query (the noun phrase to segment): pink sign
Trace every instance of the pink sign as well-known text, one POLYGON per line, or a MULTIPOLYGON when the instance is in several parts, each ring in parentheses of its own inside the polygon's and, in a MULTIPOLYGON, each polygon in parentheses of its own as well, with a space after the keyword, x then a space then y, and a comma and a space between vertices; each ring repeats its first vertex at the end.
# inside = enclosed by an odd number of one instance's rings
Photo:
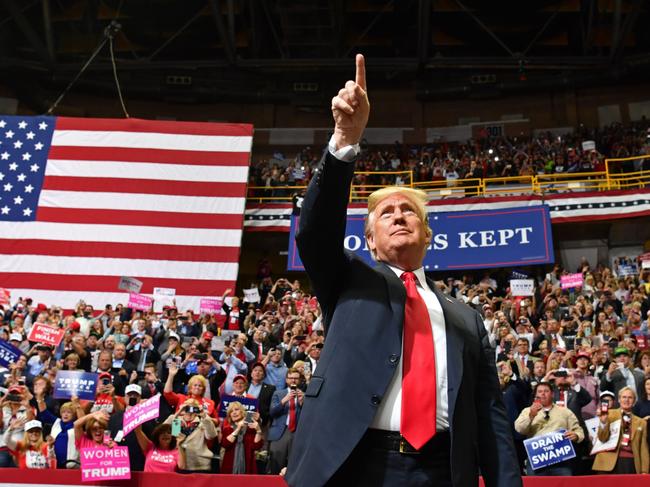
POLYGON ((123 434, 126 435, 145 422, 155 419, 159 417, 160 394, 156 394, 156 395, 137 405, 128 409, 124 412, 123 423, 123 434))
POLYGON ((147 311, 152 308, 153 303, 153 299, 145 295, 133 293, 130 293, 128 302, 127 307, 137 310, 147 311))
POLYGON ((220 298, 202 298, 200 301, 200 313, 214 314, 220 312, 222 303, 220 298))
POLYGON ((48 325, 39 323, 35 323, 31 328, 29 333, 28 340, 31 341, 57 347, 63 338, 65 331, 62 329, 48 325))
POLYGON ((561 289, 576 288, 581 288, 583 285, 583 273, 574 273, 572 274, 562 275, 560 279, 561 279, 561 289))
POLYGON ((0 288, 0 305, 9 305, 10 303, 10 291, 4 288, 0 288))
POLYGON ((116 446, 112 448, 105 447, 87 448, 81 448, 81 477, 83 482, 88 482, 101 480, 130 479, 130 464, 128 450, 127 446, 122 447, 116 446))

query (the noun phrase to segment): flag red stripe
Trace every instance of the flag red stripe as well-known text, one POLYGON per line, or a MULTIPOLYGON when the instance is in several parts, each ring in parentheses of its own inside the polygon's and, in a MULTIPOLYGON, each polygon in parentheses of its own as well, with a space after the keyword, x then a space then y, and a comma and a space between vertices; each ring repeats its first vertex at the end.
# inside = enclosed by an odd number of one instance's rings
MULTIPOLYGON (((120 276, 69 275, 34 273, 3 273, 0 277, 0 287, 50 290, 79 291, 82 298, 83 291, 102 292, 121 292, 117 288, 120 276)), ((140 293, 153 293, 153 287, 164 287, 176 289, 176 295, 208 296, 221 296, 227 287, 232 287, 232 281, 208 280, 178 279, 132 276, 144 282, 140 293)))
POLYGON ((53 190, 124 193, 159 194, 163 198, 169 195, 207 197, 237 197, 242 198, 246 188, 246 183, 180 181, 133 179, 54 176, 46 176, 44 180, 43 189, 53 190))
POLYGON ((0 255, 43 255, 77 257, 95 257, 164 260, 198 262, 238 262, 240 251, 238 247, 215 247, 128 243, 100 242, 78 242, 38 239, 13 240, 0 238, 0 255))
POLYGON ((208 214, 123 210, 106 210, 70 208, 39 207, 37 211, 37 221, 64 223, 80 223, 126 225, 138 225, 160 227, 221 229, 241 229, 243 222, 243 214, 208 214))
POLYGON ((66 117, 58 117, 56 121, 56 130, 116 131, 129 132, 140 132, 170 134, 182 134, 216 136, 251 136, 253 132, 253 126, 249 124, 237 124, 194 122, 156 121, 133 118, 125 119, 80 118, 66 117))
POLYGON ((250 152, 218 152, 131 148, 58 146, 52 146, 48 154, 48 159, 55 160, 76 160, 133 162, 194 165, 221 166, 248 166, 250 162, 250 152))

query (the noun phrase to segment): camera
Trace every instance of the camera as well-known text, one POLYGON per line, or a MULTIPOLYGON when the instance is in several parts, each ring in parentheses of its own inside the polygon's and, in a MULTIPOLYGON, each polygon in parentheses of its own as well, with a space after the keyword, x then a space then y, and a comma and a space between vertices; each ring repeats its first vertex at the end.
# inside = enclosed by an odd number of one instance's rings
POLYGON ((106 386, 111 384, 111 379, 106 377, 104 379, 103 377, 101 381, 102 385, 106 386))
POLYGON ((568 375, 566 370, 557 370, 554 374, 555 377, 567 377, 568 375))
POLYGON ((20 395, 14 394, 7 394, 6 399, 10 402, 20 402, 22 401, 22 397, 20 395))
POLYGON ((295 385, 290 385, 289 388, 293 391, 295 391, 297 388, 297 386, 295 385))
POLYGON ((324 345, 323 343, 317 343, 314 347, 317 349, 323 349, 324 345))
POLYGON ((604 401, 600 403, 600 410, 601 414, 609 413, 608 412, 609 406, 608 402, 604 401))
POLYGON ((185 412, 190 413, 199 414, 201 411, 202 410, 198 407, 194 406, 187 406, 184 410, 185 412))
POLYGON ((245 417, 244 422, 249 424, 253 422, 254 421, 253 414, 255 414, 251 411, 247 411, 245 417))
POLYGON ((198 361, 207 360, 207 354, 204 353, 194 354, 194 358, 198 360, 198 361))

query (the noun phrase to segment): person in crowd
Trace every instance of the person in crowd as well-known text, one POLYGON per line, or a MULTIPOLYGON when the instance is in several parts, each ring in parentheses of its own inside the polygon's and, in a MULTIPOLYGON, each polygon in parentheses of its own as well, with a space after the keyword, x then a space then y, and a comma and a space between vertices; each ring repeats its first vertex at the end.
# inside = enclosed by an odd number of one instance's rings
POLYGON ((601 390, 611 390, 616 396, 623 387, 628 386, 633 388, 636 396, 638 391, 643 391, 644 374, 633 368, 628 348, 620 346, 614 350, 615 362, 610 363, 609 368, 602 378, 600 385, 601 390))
POLYGON ((4 434, 4 442, 11 453, 14 457, 17 467, 21 469, 40 469, 55 468, 56 464, 56 459, 53 446, 53 439, 49 436, 46 442, 43 436, 43 427, 41 422, 37 420, 33 420, 26 422, 22 419, 15 419, 10 424, 4 434), (21 441, 14 441, 14 430, 25 430, 24 437, 21 441))
POLYGON ((153 339, 150 335, 146 334, 142 336, 138 335, 134 336, 127 347, 129 351, 128 360, 135 366, 135 370, 142 373, 146 364, 151 362, 156 363, 160 360, 160 356, 153 344, 153 339))
POLYGON ((176 438, 171 433, 171 425, 166 422, 155 427, 151 434, 151 441, 142 429, 142 425, 140 425, 134 430, 139 445, 145 458, 144 472, 165 473, 181 471, 186 469, 184 450, 178 447, 176 438))
POLYGON ((275 391, 275 387, 264 382, 266 371, 264 364, 258 362, 252 366, 250 375, 251 377, 250 384, 248 385, 247 394, 258 400, 258 411, 260 414, 262 427, 268 424, 270 417, 269 415, 272 396, 275 391))
POLYGON ((109 415, 114 413, 114 412, 123 410, 125 405, 123 398, 117 395, 116 389, 113 383, 114 379, 110 372, 100 372, 98 375, 98 383, 96 391, 95 399, 89 411, 94 412, 102 410, 106 411, 109 415))
POLYGON ((640 417, 646 421, 650 420, 650 377, 647 377, 644 379, 642 392, 639 396, 633 408, 633 411, 635 415, 640 417))
MULTIPOLYGON (((553 404, 553 386, 547 382, 540 382, 535 389, 535 398, 531 406, 524 408, 515 422, 515 430, 526 437, 531 438, 554 432, 561 429, 565 430, 564 436, 573 442, 578 443, 582 442, 584 438, 584 432, 575 414, 566 407, 560 407, 553 404)), ((543 476, 572 476, 572 469, 570 461, 564 461, 535 471, 529 463, 527 469, 528 475, 543 476)))
POLYGON ((247 413, 240 402, 231 402, 228 406, 223 427, 221 444, 224 449, 223 462, 221 468, 221 474, 257 474, 256 452, 262 448, 264 440, 260 423, 254 417, 252 413, 247 413))
POLYGON ((632 409, 636 401, 637 396, 633 387, 625 386, 618 391, 619 408, 604 410, 600 413, 600 423, 597 434, 600 441, 605 442, 610 439, 612 432, 612 423, 620 421, 618 440, 614 449, 597 453, 593 465, 593 470, 601 473, 620 474, 635 474, 649 473, 650 463, 650 456, 647 439, 647 422, 633 413, 632 409))
POLYGON ((104 410, 99 410, 79 418, 74 422, 75 444, 79 451, 84 448, 95 448, 105 446, 112 447, 114 443, 107 433, 108 421, 110 417, 109 413, 104 410))
POLYGON ((595 417, 598 405, 598 400, 600 392, 599 387, 599 381, 591 373, 589 368, 591 357, 588 351, 579 351, 576 355, 576 368, 573 372, 573 377, 575 378, 575 382, 590 395, 591 401, 582 408, 581 414, 583 419, 589 419, 595 417))
POLYGON ((232 289, 226 289, 222 297, 222 309, 226 316, 224 327, 227 330, 236 330, 245 331, 244 324, 245 315, 244 311, 240 309, 239 297, 233 295, 230 307, 226 302, 226 298, 232 293, 232 289))
POLYGON ((232 383, 235 376, 240 375, 246 375, 248 371, 248 367, 245 361, 240 359, 237 355, 237 351, 235 347, 238 343, 238 338, 234 338, 225 345, 223 353, 219 356, 219 361, 224 369, 226 374, 225 380, 223 384, 223 389, 226 394, 232 394, 232 383))
POLYGON ((75 396, 68 402, 63 403, 59 409, 60 417, 57 417, 48 410, 39 414, 39 418, 44 417, 48 419, 47 422, 53 425, 49 435, 55 440, 53 445, 56 458, 56 468, 60 469, 79 468, 79 452, 75 444, 75 437, 74 422, 79 418, 85 415, 85 413, 78 398, 75 396))
POLYGON ((185 402, 189 399, 194 399, 209 416, 216 418, 215 402, 211 399, 205 396, 207 388, 208 382, 206 378, 199 374, 192 376, 189 381, 187 387, 187 394, 182 394, 174 392, 173 387, 173 381, 175 376, 179 370, 178 366, 173 362, 170 367, 168 377, 165 385, 163 394, 169 405, 176 408, 176 412, 181 411, 185 402))
POLYGON ((286 466, 292 446, 294 434, 298 425, 304 401, 304 393, 297 387, 300 380, 300 373, 295 369, 288 369, 286 377, 287 386, 276 390, 273 394, 271 401, 270 413, 271 423, 268 434, 269 448, 269 462, 268 469, 270 474, 278 474, 286 466))
POLYGON ((164 424, 170 424, 173 429, 175 420, 180 420, 180 433, 177 437, 178 445, 182 449, 185 460, 185 467, 182 471, 188 473, 210 473, 212 464, 213 454, 208 445, 209 441, 215 439, 219 443, 221 431, 216 426, 201 403, 193 398, 188 398, 179 406, 178 411, 165 420, 164 424))
MULTIPOLYGON (((111 437, 115 439, 115 443, 120 446, 127 446, 129 453, 129 458, 132 471, 143 471, 145 464, 145 456, 142 450, 138 439, 134 431, 132 431, 125 435, 120 433, 123 429, 124 417, 124 413, 130 409, 136 406, 141 402, 142 390, 138 384, 130 384, 126 387, 125 394, 125 401, 126 403, 124 411, 117 411, 110 416, 108 427, 111 437)), ((151 421, 144 424, 147 433, 151 433, 155 425, 151 421)))
POLYGON ((283 355, 281 351, 277 348, 271 348, 262 362, 266 368, 266 374, 264 382, 275 387, 277 390, 285 388, 285 380, 288 370, 287 366, 282 359, 283 355))
POLYGON ((14 467, 14 462, 7 444, 7 437, 6 433, 12 421, 18 420, 10 430, 11 441, 14 445, 23 438, 25 430, 21 427, 28 422, 35 419, 35 410, 30 406, 24 386, 13 384, 8 388, 7 393, 0 400, 0 406, 2 409, 2 415, 0 419, 0 467, 14 467))

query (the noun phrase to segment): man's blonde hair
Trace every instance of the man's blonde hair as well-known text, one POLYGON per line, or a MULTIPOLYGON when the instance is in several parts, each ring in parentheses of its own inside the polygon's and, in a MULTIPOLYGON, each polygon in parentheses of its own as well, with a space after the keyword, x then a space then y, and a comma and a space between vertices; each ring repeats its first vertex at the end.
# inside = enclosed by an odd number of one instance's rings
MULTIPOLYGON (((368 213, 365 221, 364 230, 364 234, 367 238, 372 232, 375 217, 374 212, 379 203, 388 197, 394 194, 400 194, 406 197, 414 203, 417 216, 421 220, 424 225, 427 238, 431 239, 432 235, 432 231, 429 226, 428 212, 426 210, 426 204, 428 200, 427 195, 424 191, 404 186, 388 186, 372 192, 368 198, 368 213)), ((372 257, 376 259, 375 252, 371 250, 372 257)))

